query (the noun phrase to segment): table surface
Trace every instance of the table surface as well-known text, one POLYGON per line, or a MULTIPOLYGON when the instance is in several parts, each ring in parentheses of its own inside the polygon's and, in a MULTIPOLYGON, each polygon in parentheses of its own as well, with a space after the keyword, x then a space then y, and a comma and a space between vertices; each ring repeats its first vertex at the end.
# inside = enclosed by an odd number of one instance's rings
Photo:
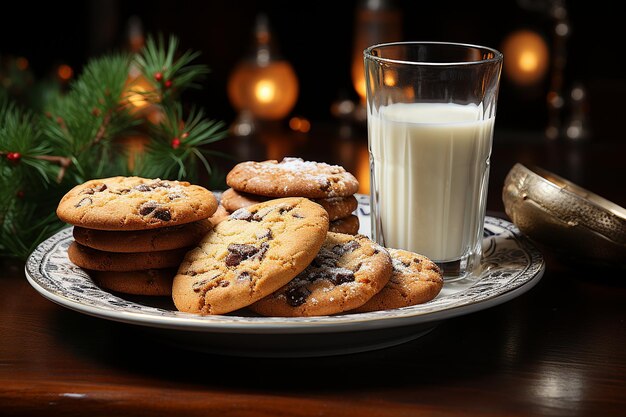
MULTIPOLYGON (((539 245, 547 265, 543 278, 533 289, 506 303, 477 312, 445 320, 427 335, 394 347, 355 354, 310 358, 248 358, 198 353, 161 343, 130 325, 84 315, 59 306, 38 294, 25 279, 22 262, 0 260, 0 415, 45 416, 177 415, 192 416, 278 415, 383 416, 609 416, 626 415, 626 341, 624 269, 600 267, 558 256, 551 248, 539 245)), ((487 210, 505 217, 500 193, 507 171, 517 162, 539 165, 626 208, 623 168, 626 142, 591 140, 585 142, 549 141, 534 133, 495 132, 487 210)), ((362 181, 366 192, 367 162, 367 140, 362 126, 334 125, 314 127, 307 135, 270 128, 252 137, 227 139, 219 145, 238 160, 274 158, 290 155, 342 164, 362 181)))

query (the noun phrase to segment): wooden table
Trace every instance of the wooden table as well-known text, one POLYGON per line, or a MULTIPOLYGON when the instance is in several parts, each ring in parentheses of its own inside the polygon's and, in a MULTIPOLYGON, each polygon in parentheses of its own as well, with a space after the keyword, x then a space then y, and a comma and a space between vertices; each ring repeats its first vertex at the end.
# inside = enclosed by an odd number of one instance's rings
MULTIPOLYGON (((540 247, 548 265, 544 276, 532 290, 502 305, 444 321, 424 337, 390 348, 356 354, 313 358, 267 359, 209 355, 176 348, 146 337, 133 326, 76 313, 44 299, 26 281, 21 262, 2 261, 0 276, 0 416, 130 416, 300 416, 317 415, 340 416, 626 416, 626 293, 624 269, 596 267, 559 258, 548 248, 540 247)), ((625 142, 594 140, 585 143, 547 142, 538 135, 496 131, 488 203, 489 213, 504 215, 500 192, 505 175, 515 162, 539 165, 626 207, 624 176, 625 142)), ((258 137, 229 139, 221 144, 240 160, 291 155, 342 164, 362 179, 367 172, 367 145, 363 127, 315 126, 308 135, 270 131, 258 137)))

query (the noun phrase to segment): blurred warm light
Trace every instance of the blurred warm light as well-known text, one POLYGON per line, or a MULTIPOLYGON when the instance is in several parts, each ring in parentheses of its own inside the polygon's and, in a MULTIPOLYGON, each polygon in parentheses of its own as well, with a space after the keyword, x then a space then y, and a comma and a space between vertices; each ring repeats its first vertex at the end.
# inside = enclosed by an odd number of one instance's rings
POLYGON ((521 85, 528 85, 537 83, 543 79, 548 69, 549 61, 549 50, 545 40, 537 33, 530 30, 519 30, 510 34, 504 41, 501 48, 504 56, 504 72, 514 83, 521 85))
POLYGON ((309 131, 311 126, 309 121, 307 119, 299 117, 292 117, 289 122, 289 126, 292 130, 304 133, 306 133, 309 131))
POLYGON ((384 77, 384 84, 387 86, 395 86, 396 84, 396 77, 392 70, 389 69, 385 72, 384 77))
POLYGON ((257 100, 261 103, 269 103, 273 100, 275 96, 275 92, 276 88, 272 80, 260 80, 255 87, 255 95, 257 100))
POLYGON ((29 62, 26 58, 22 57, 18 57, 15 62, 16 66, 18 69, 23 71, 29 68, 29 62))
POLYGON ((290 63, 278 55, 272 35, 270 31, 268 19, 265 15, 258 15, 254 30, 254 55, 245 57, 233 69, 228 80, 227 91, 230 102, 239 113, 245 112, 251 119, 272 120, 279 120, 285 118, 296 104, 299 91, 299 83, 294 70, 290 63))
POLYGON ((125 97, 134 109, 135 112, 146 108, 151 105, 151 101, 148 96, 152 92, 154 91, 154 86, 140 74, 135 76, 129 75, 126 88, 125 97))
POLYGON ((138 118, 143 118, 153 124, 158 124, 163 120, 164 116, 162 111, 159 106, 153 104, 159 101, 159 98, 155 92, 155 87, 141 74, 137 74, 131 69, 126 85, 122 101, 129 106, 129 112, 138 118))
POLYGON ((60 79, 64 81, 67 81, 72 78, 73 74, 73 70, 72 69, 69 65, 63 64, 59 66, 57 70, 57 74, 60 79))
POLYGON ((237 111, 249 110, 253 117, 270 120, 278 120, 284 118, 294 108, 298 95, 298 80, 290 64, 286 61, 279 61, 271 62, 266 66, 259 66, 255 63, 246 61, 239 64, 229 78, 227 90, 231 102, 237 111))
POLYGON ((149 105, 149 102, 145 99, 145 95, 141 93, 146 93, 148 90, 140 86, 136 86, 133 90, 129 92, 128 100, 133 106, 141 108, 149 105))

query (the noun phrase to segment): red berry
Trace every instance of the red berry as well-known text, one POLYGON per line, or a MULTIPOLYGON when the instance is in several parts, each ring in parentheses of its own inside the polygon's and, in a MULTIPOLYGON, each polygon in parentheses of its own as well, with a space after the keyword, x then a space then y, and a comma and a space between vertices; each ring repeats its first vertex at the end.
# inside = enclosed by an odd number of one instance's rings
POLYGON ((186 139, 189 135, 187 132, 183 132, 185 133, 182 133, 181 137, 182 139, 186 139))
POLYGON ((181 143, 180 139, 179 139, 175 137, 175 138, 172 139, 171 144, 172 148, 174 149, 178 149, 181 143))
POLYGON ((16 194, 16 195, 19 199, 23 199, 25 196, 25 192, 21 190, 19 190, 16 194))
POLYGON ((6 156, 9 161, 18 162, 21 158, 21 154, 17 152, 8 152, 6 156))
POLYGON ((165 88, 169 88, 172 87, 172 81, 170 80, 166 80, 164 84, 165 88))
POLYGON ((162 81, 163 77, 163 74, 160 72, 156 72, 154 75, 155 80, 159 82, 162 81))

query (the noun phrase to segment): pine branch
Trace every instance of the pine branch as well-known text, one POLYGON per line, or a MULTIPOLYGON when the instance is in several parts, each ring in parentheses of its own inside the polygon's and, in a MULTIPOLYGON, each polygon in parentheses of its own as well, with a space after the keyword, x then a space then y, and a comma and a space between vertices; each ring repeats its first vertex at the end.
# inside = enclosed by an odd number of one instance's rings
POLYGON ((223 175, 215 170, 212 158, 229 158, 210 148, 211 144, 226 137, 225 123, 207 119, 202 111, 192 109, 185 120, 178 96, 185 88, 198 87, 197 81, 208 72, 207 66, 191 64, 200 53, 188 51, 178 54, 178 40, 172 36, 166 44, 160 36, 157 42, 150 37, 145 49, 137 56, 113 54, 90 60, 79 77, 72 83, 66 95, 54 95, 41 116, 18 108, 0 85, 0 256, 12 256, 25 259, 40 242, 64 226, 56 216, 56 208, 63 195, 72 187, 90 179, 121 175, 130 175, 128 151, 123 148, 121 139, 133 133, 142 122, 149 128, 151 138, 146 150, 135 163, 133 174, 154 178, 174 178, 197 182, 200 169, 210 175, 210 181, 223 181, 223 175), (165 115, 161 123, 154 125, 138 117, 133 102, 139 92, 165 115), (154 86, 153 91, 142 91, 127 78, 134 63, 154 86))
POLYGON ((204 147, 227 136, 224 122, 205 119, 203 111, 192 108, 186 120, 183 119, 183 113, 181 103, 177 103, 164 109, 164 119, 159 125, 154 127, 151 134, 152 140, 148 145, 142 160, 138 161, 138 175, 157 178, 159 170, 163 178, 189 179, 196 182, 198 178, 198 162, 211 178, 213 169, 209 161, 212 152, 204 147))
POLYGON ((16 183, 23 181, 30 183, 40 183, 44 185, 50 182, 58 173, 58 167, 42 162, 42 158, 50 154, 53 150, 48 143, 42 139, 42 134, 37 120, 31 113, 22 111, 10 103, 5 103, 0 106, 0 168, 5 165, 7 175, 16 183))
POLYGON ((133 117, 130 112, 129 93, 126 86, 131 59, 129 55, 111 55, 90 61, 81 76, 71 85, 70 92, 53 104, 48 113, 49 117, 45 120, 44 129, 47 136, 66 154, 71 156, 71 165, 65 165, 66 174, 72 176, 71 182, 80 183, 94 177, 125 174, 125 172, 114 172, 106 161, 123 154, 121 147, 114 140, 119 137, 132 131, 140 121, 133 117))
POLYGON ((143 75, 154 87, 154 91, 147 93, 148 99, 154 103, 166 103, 175 100, 181 91, 188 88, 199 88, 200 86, 197 82, 206 74, 210 72, 206 65, 196 64, 190 64, 200 56, 199 52, 186 51, 177 58, 178 39, 174 36, 170 36, 166 47, 163 37, 159 36, 157 41, 152 37, 148 37, 145 47, 135 58, 134 63, 139 69, 143 75))
POLYGON ((0 255, 9 255, 24 259, 43 238, 47 237, 61 226, 55 214, 51 201, 57 200, 58 196, 54 191, 54 178, 60 170, 56 163, 59 157, 49 155, 53 150, 42 138, 42 134, 35 117, 11 104, 6 103, 0 104, 0 255))

